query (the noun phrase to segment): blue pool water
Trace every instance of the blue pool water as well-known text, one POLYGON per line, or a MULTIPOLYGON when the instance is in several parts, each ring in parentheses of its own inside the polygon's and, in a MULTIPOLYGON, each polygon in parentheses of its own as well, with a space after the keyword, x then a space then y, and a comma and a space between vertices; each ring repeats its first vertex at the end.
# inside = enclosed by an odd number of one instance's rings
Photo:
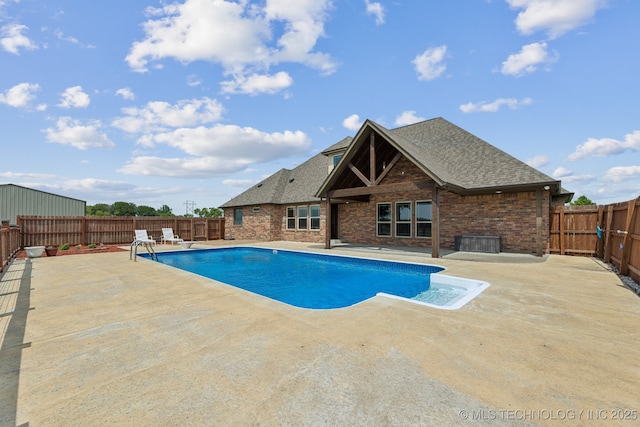
POLYGON ((159 262, 191 272, 295 306, 314 309, 326 309, 347 307, 372 297, 380 292, 406 298, 413 298, 430 288, 430 274, 445 270, 438 266, 396 262, 259 248, 234 247, 213 249, 164 252, 157 253, 159 262))

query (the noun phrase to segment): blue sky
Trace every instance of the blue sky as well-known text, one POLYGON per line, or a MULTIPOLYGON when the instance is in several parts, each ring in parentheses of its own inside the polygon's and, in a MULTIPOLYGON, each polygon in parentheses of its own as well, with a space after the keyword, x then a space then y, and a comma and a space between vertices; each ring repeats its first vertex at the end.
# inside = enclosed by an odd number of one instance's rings
POLYGON ((280 169, 293 167, 357 130, 366 118, 390 128, 440 116, 560 181, 566 189, 602 204, 629 200, 640 196, 640 25, 640 3, 635 0, 460 0, 456 1, 364 0, 222 0, 142 1, 0 0, 0 124, 1 128, 0 183, 12 183, 80 199, 90 204, 125 201, 157 208, 168 204, 176 214, 185 214, 187 207, 216 207, 280 169))

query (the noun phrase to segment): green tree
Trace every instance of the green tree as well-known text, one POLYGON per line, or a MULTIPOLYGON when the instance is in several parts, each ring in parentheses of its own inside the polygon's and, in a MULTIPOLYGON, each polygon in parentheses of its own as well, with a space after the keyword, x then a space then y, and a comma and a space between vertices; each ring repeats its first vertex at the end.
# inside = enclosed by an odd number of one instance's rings
POLYGON ((86 210, 86 215, 89 216, 108 216, 110 215, 111 207, 110 205, 102 203, 98 203, 98 204, 91 206, 92 205, 87 205, 86 210))
POLYGON ((585 206, 586 205, 594 205, 596 204, 584 195, 580 195, 576 200, 571 202, 570 205, 574 206, 575 205, 585 206))
POLYGON ((137 206, 137 216, 159 216, 158 212, 155 208, 148 206, 144 205, 141 205, 137 206))
POLYGON ((176 216, 172 213, 172 209, 169 206, 165 204, 166 205, 162 205, 160 209, 156 210, 160 217, 161 216, 167 216, 171 217, 176 216))
POLYGON ((111 206, 111 214, 115 216, 136 216, 137 212, 137 206, 133 203, 120 201, 114 202, 111 206))
POLYGON ((218 208, 212 208, 214 207, 210 208, 201 208, 203 209, 198 208, 194 209, 194 213, 198 215, 199 217, 216 218, 222 217, 222 210, 218 208))

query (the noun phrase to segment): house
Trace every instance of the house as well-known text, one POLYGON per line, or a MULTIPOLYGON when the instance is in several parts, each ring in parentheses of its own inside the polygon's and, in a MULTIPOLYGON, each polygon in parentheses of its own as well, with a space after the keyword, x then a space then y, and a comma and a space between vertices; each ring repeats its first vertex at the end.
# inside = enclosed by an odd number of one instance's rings
POLYGON ((17 216, 84 216, 86 212, 86 201, 79 200, 13 184, 0 184, 0 220, 8 220, 11 225, 17 225, 17 216))
POLYGON ((360 244, 431 247, 433 257, 438 257, 440 248, 456 249, 471 235, 499 242, 498 251, 543 255, 549 242, 549 209, 570 200, 573 195, 562 189, 560 182, 531 167, 441 117, 390 130, 368 119, 353 138, 345 138, 292 170, 283 169, 222 205, 226 219, 227 238, 294 241, 323 243, 328 249, 336 239, 349 243, 360 244))

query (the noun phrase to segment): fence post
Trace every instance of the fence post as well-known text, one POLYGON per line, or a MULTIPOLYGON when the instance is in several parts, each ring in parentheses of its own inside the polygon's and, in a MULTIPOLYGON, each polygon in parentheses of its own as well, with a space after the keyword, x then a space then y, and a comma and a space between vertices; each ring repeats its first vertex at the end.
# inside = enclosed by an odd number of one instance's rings
POLYGON ((625 223, 625 228, 624 230, 626 233, 623 238, 623 250, 621 258, 620 275, 627 275, 629 270, 628 267, 629 259, 631 251, 631 234, 635 226, 635 210, 636 200, 628 201, 627 217, 625 223))
MULTIPOLYGON (((597 238, 596 241, 596 257, 600 258, 604 258, 603 247, 604 249, 604 238, 597 238)), ((599 204, 598 208, 597 219, 597 224, 595 224, 601 228, 603 228, 603 206, 599 204)))
POLYGON ((613 205, 608 205, 607 210, 607 218, 605 230, 604 254, 604 261, 608 263, 610 262, 611 250, 611 228, 613 216, 613 205))
POLYGON ((565 255, 566 246, 565 235, 565 209, 568 209, 563 205, 559 211, 559 243, 560 255, 565 255))

